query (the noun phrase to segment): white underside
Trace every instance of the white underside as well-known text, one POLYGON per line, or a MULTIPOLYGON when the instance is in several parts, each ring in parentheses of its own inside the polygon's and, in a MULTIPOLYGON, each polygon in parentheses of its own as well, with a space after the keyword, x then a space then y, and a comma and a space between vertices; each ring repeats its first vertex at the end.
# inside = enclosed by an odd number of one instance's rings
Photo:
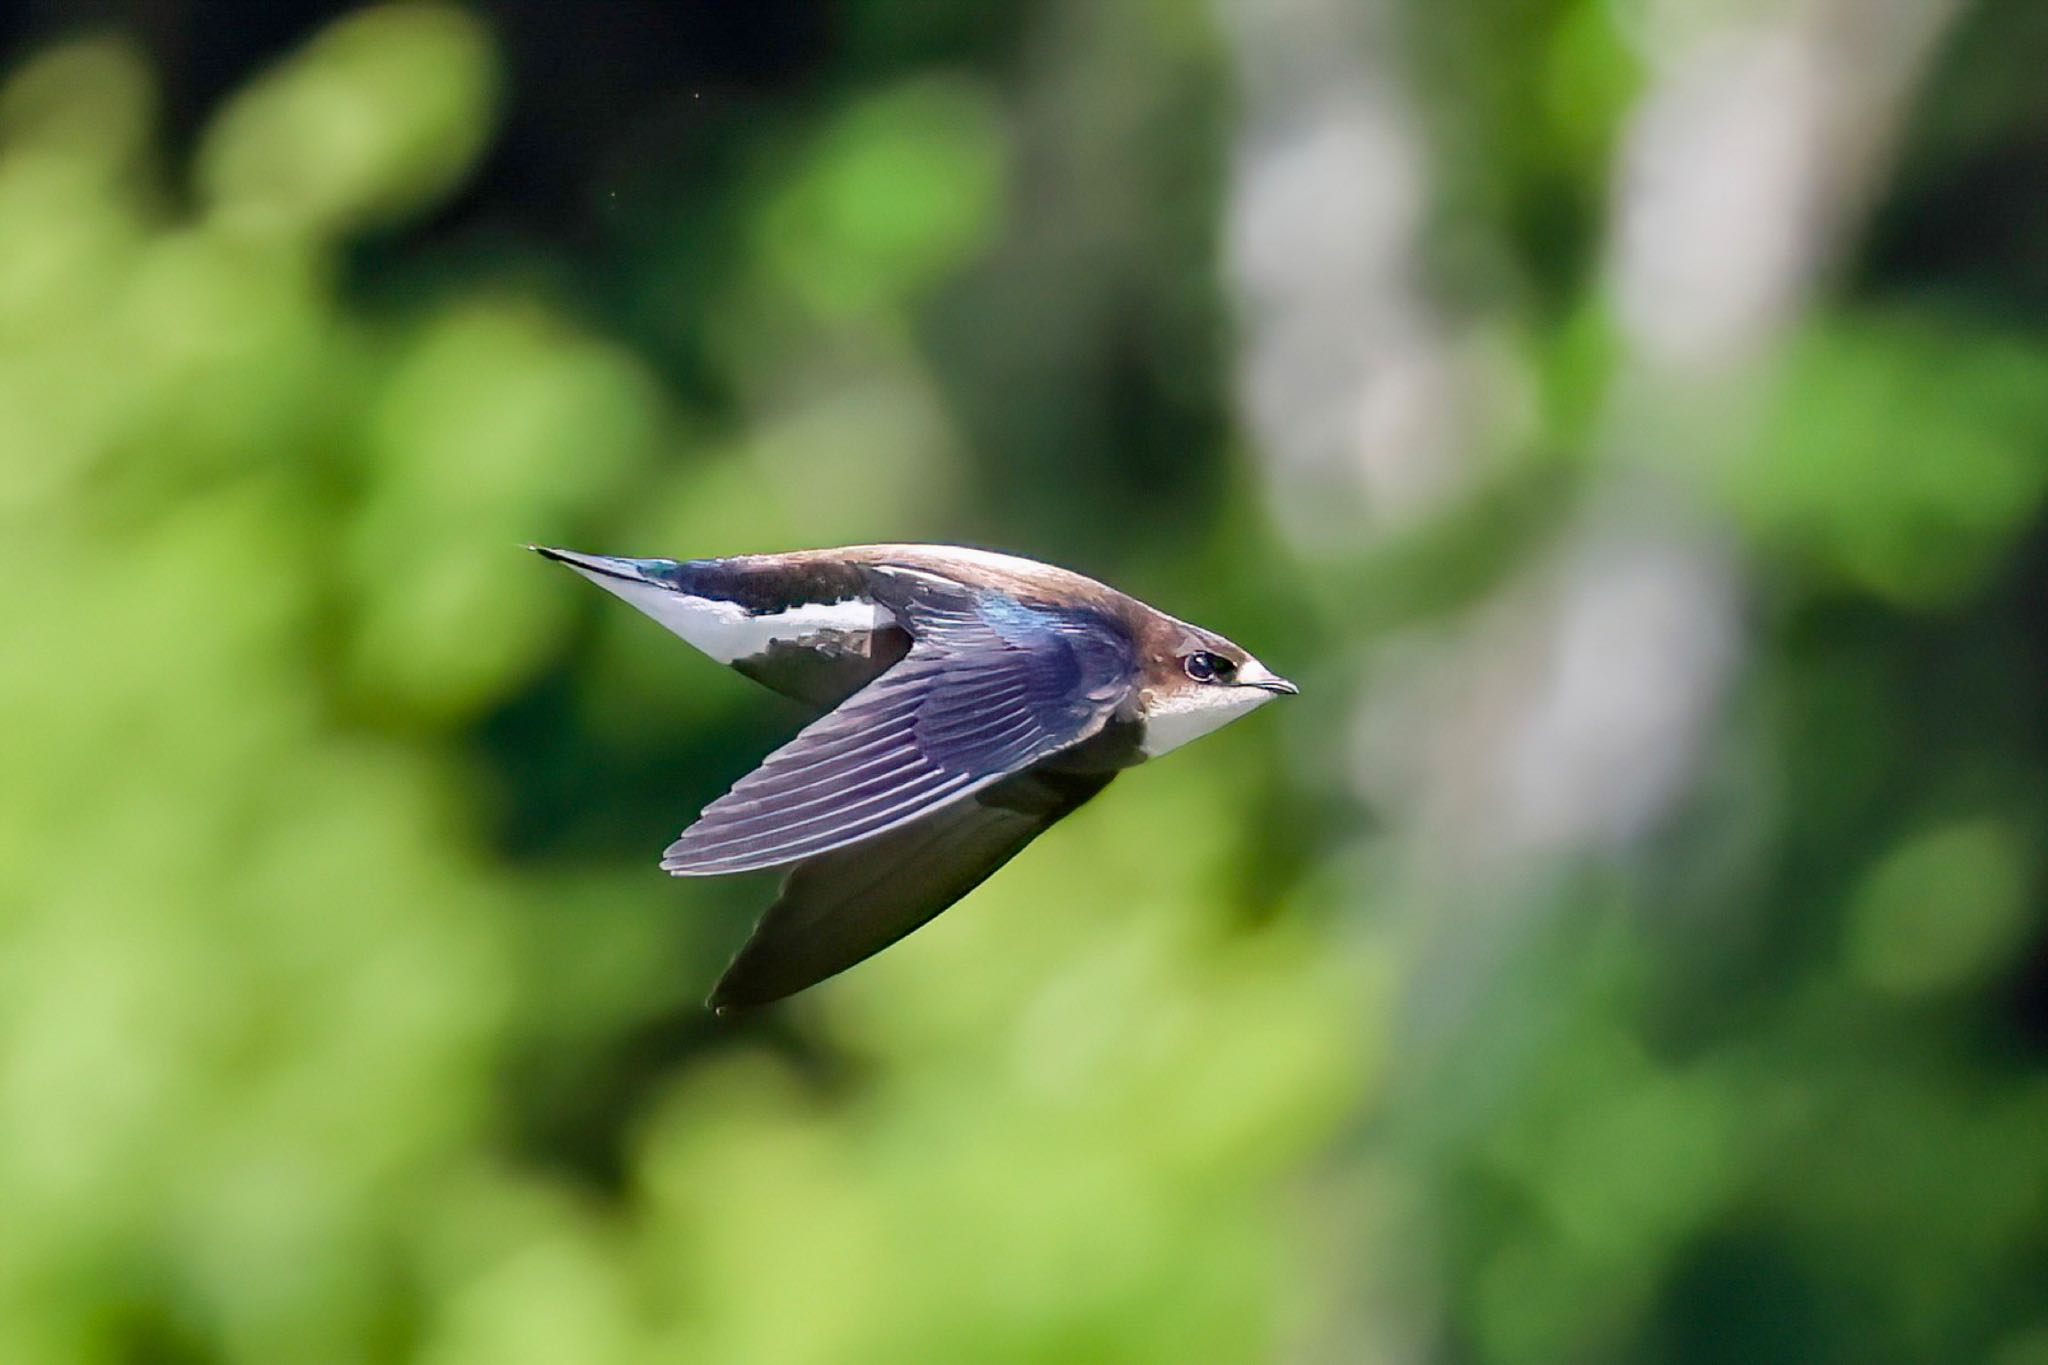
POLYGON ((1181 693, 1157 700, 1147 709, 1141 751, 1149 758, 1159 756, 1216 730, 1273 699, 1275 693, 1254 687, 1228 687, 1181 693))
POLYGON ((827 632, 866 635, 895 622, 888 609, 858 598, 832 603, 802 605, 780 613, 753 616, 738 604, 684 594, 652 584, 641 583, 578 568, 585 577, 661 623, 666 628, 718 662, 728 664, 764 653, 777 641, 802 644, 827 632))

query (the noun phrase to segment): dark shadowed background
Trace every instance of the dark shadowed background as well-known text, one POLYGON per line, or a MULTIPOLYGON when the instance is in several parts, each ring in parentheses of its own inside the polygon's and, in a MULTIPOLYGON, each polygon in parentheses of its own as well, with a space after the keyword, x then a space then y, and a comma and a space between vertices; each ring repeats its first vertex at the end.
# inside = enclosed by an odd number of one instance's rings
POLYGON ((2048 10, 2031 0, 1046 0, 1042 3, 43 4, 0 12, 0 1360, 1691 1362, 2048 1361, 2048 640, 2048 10), (799 724, 797 712, 519 546, 680 557, 915 538, 982 544, 1069 564, 1237 638, 1305 692, 1120 782, 951 914, 847 977, 736 1023, 699 1005, 773 881, 670 882, 654 864, 676 830, 799 724))

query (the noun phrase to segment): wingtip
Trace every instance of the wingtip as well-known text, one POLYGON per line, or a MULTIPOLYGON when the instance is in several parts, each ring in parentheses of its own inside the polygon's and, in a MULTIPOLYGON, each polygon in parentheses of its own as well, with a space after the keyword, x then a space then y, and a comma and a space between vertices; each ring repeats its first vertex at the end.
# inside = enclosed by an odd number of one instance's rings
POLYGON ((659 865, 662 871, 673 877, 696 877, 722 875, 733 869, 697 863, 672 851, 664 854, 659 865))
POLYGON ((785 998, 793 992, 784 990, 763 994, 758 991, 751 994, 745 993, 735 981, 735 970, 740 966, 737 958, 718 981, 705 1001, 706 1008, 720 1019, 729 1020, 751 1013, 764 1006, 785 998))

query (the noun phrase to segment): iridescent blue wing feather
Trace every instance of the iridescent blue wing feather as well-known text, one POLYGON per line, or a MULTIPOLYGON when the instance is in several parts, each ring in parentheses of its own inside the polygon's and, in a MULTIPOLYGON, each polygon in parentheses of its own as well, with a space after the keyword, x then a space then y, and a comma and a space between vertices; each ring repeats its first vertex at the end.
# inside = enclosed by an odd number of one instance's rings
POLYGON ((1126 698, 1135 672, 1134 648, 1119 624, 1092 610, 1028 603, 916 570, 884 567, 872 570, 877 593, 913 638, 903 660, 796 737, 718 800, 665 852, 663 868, 680 876, 721 874, 789 864, 880 835, 963 798, 1097 733, 1126 698))

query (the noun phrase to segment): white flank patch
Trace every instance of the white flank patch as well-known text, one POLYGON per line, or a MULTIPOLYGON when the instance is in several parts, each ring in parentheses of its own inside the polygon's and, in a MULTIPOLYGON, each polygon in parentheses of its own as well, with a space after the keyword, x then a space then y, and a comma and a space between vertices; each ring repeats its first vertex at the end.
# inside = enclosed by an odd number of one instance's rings
POLYGON ((1255 687, 1227 687, 1183 690, 1159 701, 1147 711, 1141 750, 1148 758, 1156 757, 1203 736, 1244 715, 1273 699, 1276 693, 1255 687))
POLYGON ((868 634, 896 620, 886 609, 862 599, 797 606, 783 612, 754 616, 735 603, 687 595, 657 585, 584 570, 572 563, 588 579, 645 613, 714 660, 726 664, 763 653, 776 641, 802 644, 825 632, 868 634))

